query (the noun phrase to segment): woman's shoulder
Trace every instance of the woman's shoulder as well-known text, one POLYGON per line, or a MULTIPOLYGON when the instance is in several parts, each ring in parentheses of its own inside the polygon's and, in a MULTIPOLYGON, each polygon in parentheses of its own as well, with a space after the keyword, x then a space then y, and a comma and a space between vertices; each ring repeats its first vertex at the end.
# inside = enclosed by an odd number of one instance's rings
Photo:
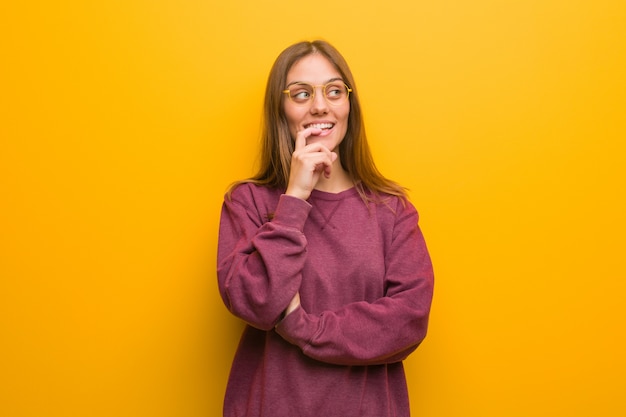
POLYGON ((377 204, 381 204, 394 207, 406 205, 412 205, 407 194, 394 193, 379 190, 375 191, 368 187, 363 185, 362 188, 364 194, 371 203, 377 204))
POLYGON ((365 193, 370 203, 375 205, 378 209, 376 211, 379 216, 391 217, 395 218, 402 217, 409 215, 413 215, 417 216, 417 211, 407 195, 401 195, 384 192, 374 192, 368 189, 365 189, 365 193))
POLYGON ((282 190, 255 183, 250 181, 242 181, 240 182, 234 183, 226 194, 226 200, 243 202, 264 201, 278 199, 283 192, 282 190))

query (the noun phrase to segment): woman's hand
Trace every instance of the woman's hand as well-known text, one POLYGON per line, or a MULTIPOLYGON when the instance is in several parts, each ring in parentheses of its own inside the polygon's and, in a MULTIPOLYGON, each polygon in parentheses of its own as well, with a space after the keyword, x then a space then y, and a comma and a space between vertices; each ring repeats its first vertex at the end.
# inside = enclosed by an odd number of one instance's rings
POLYGON ((295 141, 295 149, 292 155, 290 175, 287 189, 285 194, 293 196, 304 200, 308 199, 312 191, 315 187, 322 173, 328 178, 330 176, 333 162, 337 159, 337 154, 331 151, 326 147, 318 143, 306 145, 306 139, 311 136, 319 135, 323 130, 316 128, 308 128, 298 132, 295 141))
POLYGON ((300 306, 300 298, 299 293, 296 293, 296 294, 287 307, 284 313, 284 317, 285 317, 295 310, 300 306))

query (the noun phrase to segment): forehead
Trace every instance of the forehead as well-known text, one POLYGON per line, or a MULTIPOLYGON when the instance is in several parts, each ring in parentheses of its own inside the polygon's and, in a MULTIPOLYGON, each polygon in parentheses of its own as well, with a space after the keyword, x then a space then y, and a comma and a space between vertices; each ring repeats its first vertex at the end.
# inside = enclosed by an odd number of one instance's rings
POLYGON ((302 81, 317 84, 321 84, 325 83, 329 80, 336 78, 341 78, 341 74, 327 58, 320 54, 311 54, 302 58, 292 66, 287 75, 287 84, 297 81, 302 81))

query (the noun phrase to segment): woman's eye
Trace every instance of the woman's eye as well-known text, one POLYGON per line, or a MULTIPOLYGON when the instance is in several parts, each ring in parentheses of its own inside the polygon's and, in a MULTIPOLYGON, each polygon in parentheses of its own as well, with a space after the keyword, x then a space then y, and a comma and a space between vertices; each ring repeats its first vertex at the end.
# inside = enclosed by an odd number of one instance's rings
POLYGON ((339 86, 329 86, 327 89, 326 96, 331 99, 335 99, 343 97, 343 96, 345 92, 345 87, 339 86))
POLYGON ((296 90, 291 93, 291 98, 299 102, 305 102, 311 99, 311 93, 309 90, 300 88, 302 89, 300 89, 296 90))

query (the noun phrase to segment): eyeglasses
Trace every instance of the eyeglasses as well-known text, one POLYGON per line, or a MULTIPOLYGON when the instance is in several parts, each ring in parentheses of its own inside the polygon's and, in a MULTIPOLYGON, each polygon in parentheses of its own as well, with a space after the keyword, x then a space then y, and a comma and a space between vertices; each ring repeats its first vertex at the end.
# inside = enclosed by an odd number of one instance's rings
POLYGON ((313 101, 317 87, 321 87, 323 92, 324 97, 329 104, 334 105, 339 105, 345 103, 352 91, 346 84, 340 81, 335 81, 322 85, 313 85, 303 82, 297 82, 292 84, 286 89, 281 92, 288 95, 289 99, 297 105, 305 105, 313 101))

